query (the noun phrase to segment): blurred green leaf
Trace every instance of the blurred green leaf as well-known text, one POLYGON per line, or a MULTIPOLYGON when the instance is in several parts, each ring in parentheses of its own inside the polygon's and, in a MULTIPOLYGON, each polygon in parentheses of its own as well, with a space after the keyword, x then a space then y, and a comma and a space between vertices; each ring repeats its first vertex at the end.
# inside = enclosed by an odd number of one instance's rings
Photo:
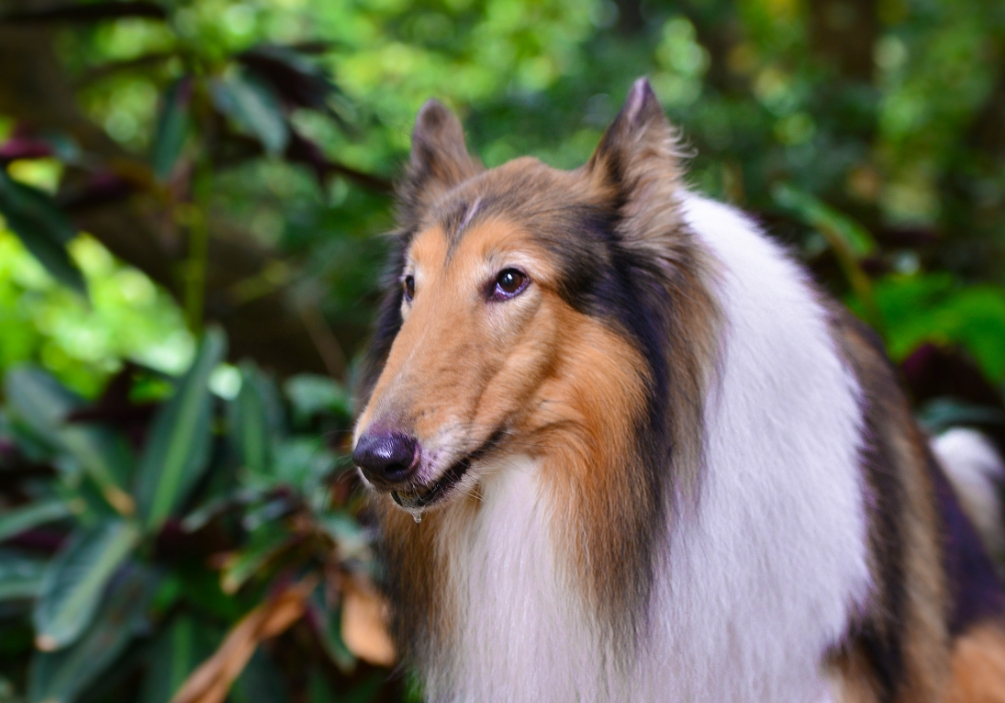
POLYGON ((315 374, 299 374, 288 379, 283 386, 285 392, 299 418, 306 419, 320 413, 330 413, 349 418, 353 417, 352 400, 351 395, 339 384, 329 377, 315 374))
POLYGON ((190 108, 192 85, 192 77, 185 76, 173 82, 164 93, 153 141, 151 163, 156 176, 162 180, 167 179, 171 174, 191 129, 190 108))
POLYGON ((308 620, 328 656, 338 667, 342 672, 349 673, 355 670, 357 660, 345 643, 341 634, 341 613, 338 607, 330 607, 325 596, 325 589, 323 584, 316 588, 308 602, 308 620))
POLYGON ((5 549, 0 549, 0 602, 11 600, 33 599, 37 596, 41 588, 46 562, 40 559, 26 556, 16 551, 5 549))
POLYGON ((270 426, 263 389, 265 382, 263 375, 253 363, 243 362, 240 367, 242 378, 241 388, 237 396, 229 405, 229 427, 233 445, 243 465, 253 472, 263 474, 271 468, 273 449, 273 435, 277 433, 278 428, 270 426))
POLYGON ((340 559, 358 559, 367 556, 375 537, 372 531, 364 527, 352 516, 347 513, 339 511, 326 511, 315 516, 318 523, 337 545, 340 559))
POLYGON ((221 575, 221 589, 228 594, 235 593, 270 560, 293 543, 296 537, 278 523, 267 523, 262 525, 251 534, 248 544, 239 552, 231 557, 224 566, 221 575))
POLYGON ((73 645, 55 652, 38 652, 33 658, 29 675, 29 698, 32 703, 71 703, 115 661, 133 638, 144 621, 147 607, 154 591, 155 578, 137 569, 130 569, 113 585, 91 625, 73 645))
POLYGON ((280 672, 269 656, 259 647, 255 651, 247 665, 234 683, 231 693, 231 697, 235 703, 289 703, 290 697, 287 691, 289 686, 283 678, 280 672))
POLYGON ((137 478, 136 495, 143 521, 148 530, 156 530, 181 503, 206 469, 212 432, 212 397, 208 385, 209 376, 224 357, 226 342, 222 332, 217 328, 207 330, 192 366, 179 383, 175 395, 159 411, 153 421, 147 446, 140 460, 137 478))
POLYGON ((43 370, 28 366, 16 369, 8 373, 4 380, 4 387, 13 419, 23 424, 36 436, 51 446, 64 451, 73 456, 97 484, 105 498, 120 514, 131 515, 135 508, 133 500, 125 491, 133 460, 131 451, 123 437, 111 429, 89 424, 66 422, 66 416, 83 405, 83 400, 65 388, 53 377, 43 370))
POLYGON ((891 275, 877 281, 875 288, 877 302, 887 323, 887 339, 888 351, 894 360, 900 360, 926 340, 948 345, 958 344, 967 349, 987 376, 997 382, 1005 381, 1005 289, 988 285, 961 286, 950 274, 891 275))
POLYGON ((274 92, 259 80, 243 73, 235 73, 225 78, 215 80, 211 87, 214 103, 219 110, 230 118, 239 126, 257 137, 266 152, 271 155, 281 154, 285 149, 289 141, 289 130, 278 100, 274 92))
POLYGON ((183 615, 173 619, 169 625, 159 633, 151 645, 147 654, 148 672, 144 679, 139 701, 143 703, 168 703, 174 694, 201 663, 214 652, 215 638, 207 625, 188 615, 183 615))
POLYGON ((47 567, 33 617, 38 647, 45 651, 57 650, 75 641, 92 619, 104 594, 106 585, 137 544, 140 537, 139 527, 129 521, 111 519, 103 521, 93 526, 78 529, 47 567))
POLYGON ((860 265, 860 259, 875 250, 876 244, 871 235, 855 221, 830 207, 811 194, 783 183, 775 186, 772 191, 775 202, 781 207, 790 211, 808 225, 816 229, 825 239, 836 256, 851 287, 860 302, 863 316, 870 325, 882 332, 885 326, 885 321, 875 300, 872 283, 860 265))
POLYGON ((21 240, 25 246, 57 281, 86 297, 87 288, 82 274, 67 252, 66 246, 76 234, 76 230, 53 200, 41 190, 15 181, 0 167, 0 211, 10 228, 21 240))
POLYGON ((63 500, 56 499, 40 501, 0 514, 0 542, 32 528, 68 517, 74 514, 72 506, 63 500))
POLYGON ((817 229, 833 244, 835 240, 856 257, 861 258, 874 252, 877 248, 875 240, 867 230, 853 219, 826 204, 814 195, 790 185, 782 183, 777 185, 772 192, 775 200, 778 205, 794 214, 806 224, 817 229))
POLYGON ((925 404, 917 413, 918 420, 928 433, 936 434, 956 426, 968 426, 1005 425, 1005 413, 998 408, 976 405, 952 398, 936 398, 925 404))

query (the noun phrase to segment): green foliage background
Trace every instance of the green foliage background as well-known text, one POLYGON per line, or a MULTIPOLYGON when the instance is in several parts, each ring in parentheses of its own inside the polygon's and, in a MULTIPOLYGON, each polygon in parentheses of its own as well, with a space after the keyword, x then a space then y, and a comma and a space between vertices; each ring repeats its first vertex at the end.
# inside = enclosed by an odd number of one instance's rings
MULTIPOLYGON (((384 244, 379 234, 394 225, 389 186, 407 155, 412 116, 433 95, 459 111, 471 147, 489 167, 526 153, 566 169, 585 162, 636 76, 647 75, 684 140, 691 186, 749 211, 809 265, 818 279, 879 331, 932 428, 963 421, 1000 433, 1005 360, 1005 5, 994 0, 425 0, 180 0, 163 4, 11 0, 0 8, 0 366, 5 380, 0 418, 0 700, 166 700, 170 692, 151 683, 164 656, 177 663, 169 689, 218 646, 225 631, 283 584, 316 573, 331 579, 380 577, 343 457, 351 410, 347 389, 375 305, 384 244), (103 604, 123 589, 136 595, 121 648, 84 671, 69 654, 101 635, 103 604), (59 601, 51 584, 73 544, 122 539, 119 562, 80 566, 88 586, 59 601), (188 429, 168 412, 194 377, 206 426, 188 429), (218 366, 196 354, 208 323, 221 324, 231 351, 218 366), (63 659, 36 651, 32 641, 62 618, 76 625, 57 632, 63 659), (206 450, 170 461, 153 455, 172 441, 192 441, 198 429, 206 450), (151 519, 149 487, 168 481, 159 516, 151 519), (38 683, 37 671, 63 666, 51 690, 38 683), (215 368, 182 376, 200 358, 215 368)), ((308 620, 259 650, 231 695, 240 701, 257 675, 261 701, 401 700, 405 683, 351 657, 338 635, 339 589, 327 588, 308 620)))

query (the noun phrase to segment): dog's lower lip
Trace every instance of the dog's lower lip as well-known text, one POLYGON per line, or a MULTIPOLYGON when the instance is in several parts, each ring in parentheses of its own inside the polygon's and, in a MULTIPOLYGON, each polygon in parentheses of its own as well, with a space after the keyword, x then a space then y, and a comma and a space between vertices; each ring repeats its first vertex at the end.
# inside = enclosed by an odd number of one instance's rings
POLYGON ((404 493, 400 491, 391 491, 392 498, 398 505, 407 510, 423 509, 435 503, 438 499, 463 478, 470 466, 472 455, 468 455, 450 467, 447 472, 428 489, 418 493, 404 493))
POLYGON ((401 507, 407 510, 421 510, 432 505, 449 492, 465 475, 473 462, 483 457, 494 449, 504 435, 504 430, 498 430, 479 447, 475 450, 456 462, 428 489, 413 493, 398 491, 391 492, 392 499, 401 507))

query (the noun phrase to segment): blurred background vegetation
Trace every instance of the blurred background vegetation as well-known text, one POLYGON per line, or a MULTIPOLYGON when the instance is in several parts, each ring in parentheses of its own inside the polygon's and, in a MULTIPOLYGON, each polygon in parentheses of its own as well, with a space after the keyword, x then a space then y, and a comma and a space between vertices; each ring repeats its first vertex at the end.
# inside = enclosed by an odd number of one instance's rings
POLYGON ((526 152, 565 169, 585 162, 634 78, 645 73, 686 141, 693 187, 749 210, 811 267, 818 279, 878 330, 910 388, 920 417, 933 432, 954 423, 982 427, 1005 449, 1005 267, 1005 5, 997 0, 220 0, 137 1, 1 0, 0 5, 0 626, 0 701, 312 703, 421 700, 383 635, 372 531, 346 458, 353 370, 377 299, 385 232, 392 227, 391 185, 407 153, 412 118, 424 99, 436 95, 462 114, 472 148, 489 167, 526 152))

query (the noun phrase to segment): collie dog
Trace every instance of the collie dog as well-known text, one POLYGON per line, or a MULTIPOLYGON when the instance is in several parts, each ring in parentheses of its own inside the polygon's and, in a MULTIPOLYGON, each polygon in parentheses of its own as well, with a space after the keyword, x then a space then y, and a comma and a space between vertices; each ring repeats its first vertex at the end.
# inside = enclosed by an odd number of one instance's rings
MULTIPOLYGON (((398 190, 399 221, 391 280, 362 377, 353 458, 373 493, 386 565, 392 636, 435 703, 856 702, 1005 701, 1005 603, 991 562, 921 431, 876 337, 818 289, 804 270, 742 213, 687 190, 673 130, 646 80, 638 81, 588 163, 573 171, 559 171, 526 157, 487 171, 468 153, 459 119, 434 100, 418 114, 408 169, 398 190)), ((973 452, 973 444, 954 439, 943 448, 947 463, 973 452)))

